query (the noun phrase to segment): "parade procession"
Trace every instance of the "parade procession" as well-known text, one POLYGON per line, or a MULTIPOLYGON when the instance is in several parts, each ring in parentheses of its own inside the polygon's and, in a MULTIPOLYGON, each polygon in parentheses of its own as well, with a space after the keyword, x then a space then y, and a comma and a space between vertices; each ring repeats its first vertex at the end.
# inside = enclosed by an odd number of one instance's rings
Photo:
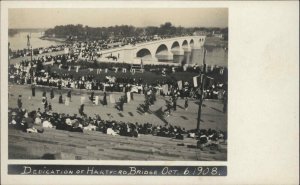
POLYGON ((10 35, 8 67, 8 91, 9 159, 45 159, 152 160, 212 160, 227 161, 227 117, 228 95, 227 40, 228 28, 201 28, 187 29, 177 27, 168 22, 158 27, 135 28, 124 26, 101 28, 97 36, 97 28, 74 25, 57 26, 43 31, 42 36, 37 37, 35 31, 14 33, 23 35, 18 37, 18 42, 24 43, 18 48, 14 48, 14 34, 10 35), (55 41, 59 38, 64 38, 63 42, 55 41), (38 45, 47 41, 46 45, 38 45), (223 36, 219 39, 218 34, 223 36))

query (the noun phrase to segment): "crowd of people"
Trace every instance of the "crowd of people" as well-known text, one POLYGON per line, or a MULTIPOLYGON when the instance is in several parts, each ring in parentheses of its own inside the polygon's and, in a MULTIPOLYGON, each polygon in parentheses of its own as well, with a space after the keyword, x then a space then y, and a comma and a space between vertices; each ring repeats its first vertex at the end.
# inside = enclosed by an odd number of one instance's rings
MULTIPOLYGON (((193 83, 187 81, 183 81, 181 87, 175 79, 169 79, 163 78, 150 84, 145 83, 143 79, 139 78, 123 76, 119 77, 111 76, 106 76, 106 79, 97 79, 98 72, 109 71, 119 72, 123 68, 130 69, 130 64, 101 63, 82 61, 77 60, 84 58, 92 61, 101 56, 101 50, 113 47, 118 47, 129 44, 134 45, 138 43, 151 41, 162 38, 149 37, 141 38, 137 38, 124 38, 120 40, 79 41, 69 44, 33 49, 32 53, 35 55, 57 51, 62 51, 68 48, 68 54, 63 54, 54 56, 50 55, 46 55, 30 61, 26 60, 14 65, 10 65, 9 72, 9 82, 22 85, 31 85, 32 92, 32 96, 35 96, 35 90, 36 86, 50 87, 50 99, 54 98, 53 87, 59 90, 66 88, 68 89, 66 101, 71 102, 71 89, 85 89, 91 91, 90 101, 94 101, 94 91, 104 91, 104 95, 102 104, 107 106, 107 97, 106 92, 121 92, 125 93, 116 104, 119 111, 123 111, 123 104, 129 101, 126 93, 130 91, 130 99, 134 100, 133 93, 144 94, 145 98, 144 104, 142 105, 144 113, 148 112, 150 106, 155 104, 157 95, 170 96, 166 101, 166 107, 163 111, 164 116, 170 116, 172 111, 176 111, 178 97, 184 99, 184 109, 187 110, 189 106, 189 98, 200 98, 199 88, 195 87, 193 83), (72 73, 64 73, 60 74, 52 71, 51 68, 45 66, 54 66, 60 69, 70 70, 89 69, 97 69, 97 75, 91 73, 75 77, 72 73)), ((98 131, 105 134, 135 137, 139 137, 139 134, 149 134, 155 136, 167 137, 182 140, 188 137, 197 139, 200 147, 205 147, 227 140, 227 133, 219 130, 208 129, 194 130, 186 130, 185 128, 167 123, 164 125, 155 125, 148 123, 135 123, 112 120, 103 120, 100 115, 95 115, 93 118, 84 113, 84 104, 81 104, 77 114, 72 115, 54 112, 51 103, 47 99, 46 92, 43 92, 42 104, 44 105, 44 110, 39 109, 30 111, 23 108, 22 98, 21 94, 17 101, 18 108, 13 109, 9 109, 9 125, 25 132, 34 133, 43 133, 44 128, 49 128, 74 132, 83 132, 86 130, 98 131)), ((226 82, 216 82, 212 80, 208 80, 205 85, 203 98, 216 99, 223 99, 224 103, 224 107, 223 111, 227 112, 227 87, 226 82)), ((159 75, 166 75, 166 73, 180 72, 184 71, 182 67, 175 69, 172 66, 164 65, 157 66, 145 65, 142 67, 148 72, 158 72, 159 75)), ((28 49, 10 52, 10 57, 15 58, 32 55, 28 49)), ((186 68, 187 72, 199 73, 201 66, 196 65, 186 68)), ((210 72, 220 73, 224 73, 224 68, 213 67, 210 72)), ((62 94, 60 90, 58 100, 60 104, 65 103, 62 94)))
MULTIPOLYGON (((107 49, 129 45, 134 45, 145 42, 149 42, 161 39, 165 39, 170 38, 175 36, 165 36, 150 35, 148 36, 122 37, 109 38, 105 40, 101 39, 81 41, 76 39, 72 37, 67 39, 67 43, 59 45, 46 47, 34 48, 31 51, 31 48, 26 48, 19 50, 11 50, 9 54, 9 58, 16 58, 34 55, 37 55, 45 53, 49 53, 58 51, 62 51, 67 48, 77 54, 81 53, 82 57, 86 57, 92 59, 96 56, 99 57, 101 56, 101 51, 107 49)), ((187 36, 185 35, 176 35, 179 36, 187 36)))
POLYGON ((60 45, 46 47, 43 47, 35 48, 31 50, 31 48, 27 48, 16 50, 10 50, 9 55, 9 56, 11 59, 16 58, 29 56, 33 55, 34 56, 41 54, 49 53, 53 52, 62 51, 67 47, 69 47, 69 44, 64 44, 60 45))
MULTIPOLYGON (((104 79, 97 79, 97 74, 91 73, 75 77, 72 73, 65 73, 59 74, 44 66, 43 63, 51 61, 54 61, 54 65, 61 63, 60 65, 66 65, 66 69, 71 67, 67 61, 70 60, 77 60, 73 55, 58 55, 60 56, 50 57, 45 56, 39 59, 31 61, 23 61, 18 64, 11 65, 9 69, 9 81, 18 84, 33 84, 42 86, 55 87, 59 89, 65 88, 78 89, 97 90, 113 92, 122 92, 137 89, 133 92, 144 94, 147 88, 155 87, 159 95, 169 95, 172 90, 177 90, 181 97, 186 97, 198 98, 197 88, 191 83, 187 81, 183 82, 180 90, 176 80, 168 78, 162 78, 150 84, 145 83, 141 77, 137 78, 131 75, 129 77, 125 75, 120 77, 108 76, 104 79), (168 85, 167 93, 162 87, 167 84, 168 85)), ((209 80, 204 87, 204 98, 213 99, 223 99, 224 95, 227 90, 226 84, 209 80)), ((169 66, 153 66, 153 69, 160 70, 164 70, 171 74, 174 68, 169 66)), ((200 66, 195 66, 188 70, 194 70, 199 72, 200 66)), ((112 63, 108 63, 101 67, 112 67, 112 63)), ((147 71, 152 71, 151 68, 146 67, 147 71)), ((131 66, 128 64, 122 64, 122 68, 126 65, 131 66)), ((102 68, 96 70, 102 70, 102 68)), ((217 68, 213 69, 217 71, 217 68)))
POLYGON ((208 146, 213 143, 215 144, 221 141, 227 141, 227 133, 223 131, 210 129, 201 129, 200 131, 194 130, 186 130, 185 128, 178 126, 174 126, 168 123, 163 126, 161 125, 155 125, 148 123, 142 123, 144 124, 112 120, 103 120, 98 114, 93 117, 90 117, 85 114, 79 115, 76 114, 72 115, 62 113, 58 113, 49 110, 45 111, 41 111, 40 109, 31 111, 24 109, 22 106, 14 109, 9 109, 9 124, 10 126, 28 133, 43 133, 45 128, 49 128, 74 132, 84 132, 85 130, 94 131, 98 131, 105 134, 133 137, 139 137, 139 134, 167 137, 182 140, 185 138, 193 138, 198 139, 202 146, 208 146))

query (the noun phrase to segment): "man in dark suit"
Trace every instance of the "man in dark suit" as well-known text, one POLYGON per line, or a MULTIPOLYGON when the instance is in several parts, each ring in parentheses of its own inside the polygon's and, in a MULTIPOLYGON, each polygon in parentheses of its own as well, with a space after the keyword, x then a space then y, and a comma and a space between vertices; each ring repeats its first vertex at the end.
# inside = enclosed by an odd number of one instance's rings
POLYGON ((68 90, 67 96, 69 99, 71 103, 71 90, 68 90))
POLYGON ((19 110, 20 109, 22 109, 22 95, 19 95, 17 102, 19 110))
POLYGON ((35 97, 35 84, 32 84, 31 88, 32 90, 32 97, 35 97))

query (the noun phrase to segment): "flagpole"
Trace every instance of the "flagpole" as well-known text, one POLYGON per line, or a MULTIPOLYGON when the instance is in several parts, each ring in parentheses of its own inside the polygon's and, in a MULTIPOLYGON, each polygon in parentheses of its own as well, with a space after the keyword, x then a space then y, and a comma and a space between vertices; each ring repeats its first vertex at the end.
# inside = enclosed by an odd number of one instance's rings
MULTIPOLYGON (((202 108, 203 98, 202 99, 203 95, 203 90, 205 82, 206 68, 206 64, 205 60, 206 54, 206 49, 204 48, 203 66, 203 74, 201 79, 201 76, 200 77, 201 81, 200 88, 200 96, 199 107, 198 112, 197 127, 197 131, 199 134, 200 130, 198 129, 200 129, 201 113, 202 109, 201 111, 202 108)), ((200 74, 201 74, 201 70, 200 69, 200 74)))

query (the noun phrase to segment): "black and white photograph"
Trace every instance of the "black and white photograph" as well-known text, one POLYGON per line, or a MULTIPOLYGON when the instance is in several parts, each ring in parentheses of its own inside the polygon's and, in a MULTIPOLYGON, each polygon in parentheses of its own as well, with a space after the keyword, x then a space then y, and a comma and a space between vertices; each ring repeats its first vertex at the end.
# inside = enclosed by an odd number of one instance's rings
POLYGON ((168 9, 27 9, 9 9, 8 16, 8 63, 8 115, 9 119, 8 138, 8 159, 101 160, 114 160, 213 161, 227 161, 227 123, 228 83, 228 8, 168 9))
POLYGON ((124 0, 101 1, 5 0, 0 2, 1 39, 0 46, 0 95, 1 185, 104 184, 110 185, 123 184, 194 185, 203 184, 244 185, 248 184, 289 185, 299 184, 299 12, 299 1, 240 1, 164 0, 146 1, 124 0))

